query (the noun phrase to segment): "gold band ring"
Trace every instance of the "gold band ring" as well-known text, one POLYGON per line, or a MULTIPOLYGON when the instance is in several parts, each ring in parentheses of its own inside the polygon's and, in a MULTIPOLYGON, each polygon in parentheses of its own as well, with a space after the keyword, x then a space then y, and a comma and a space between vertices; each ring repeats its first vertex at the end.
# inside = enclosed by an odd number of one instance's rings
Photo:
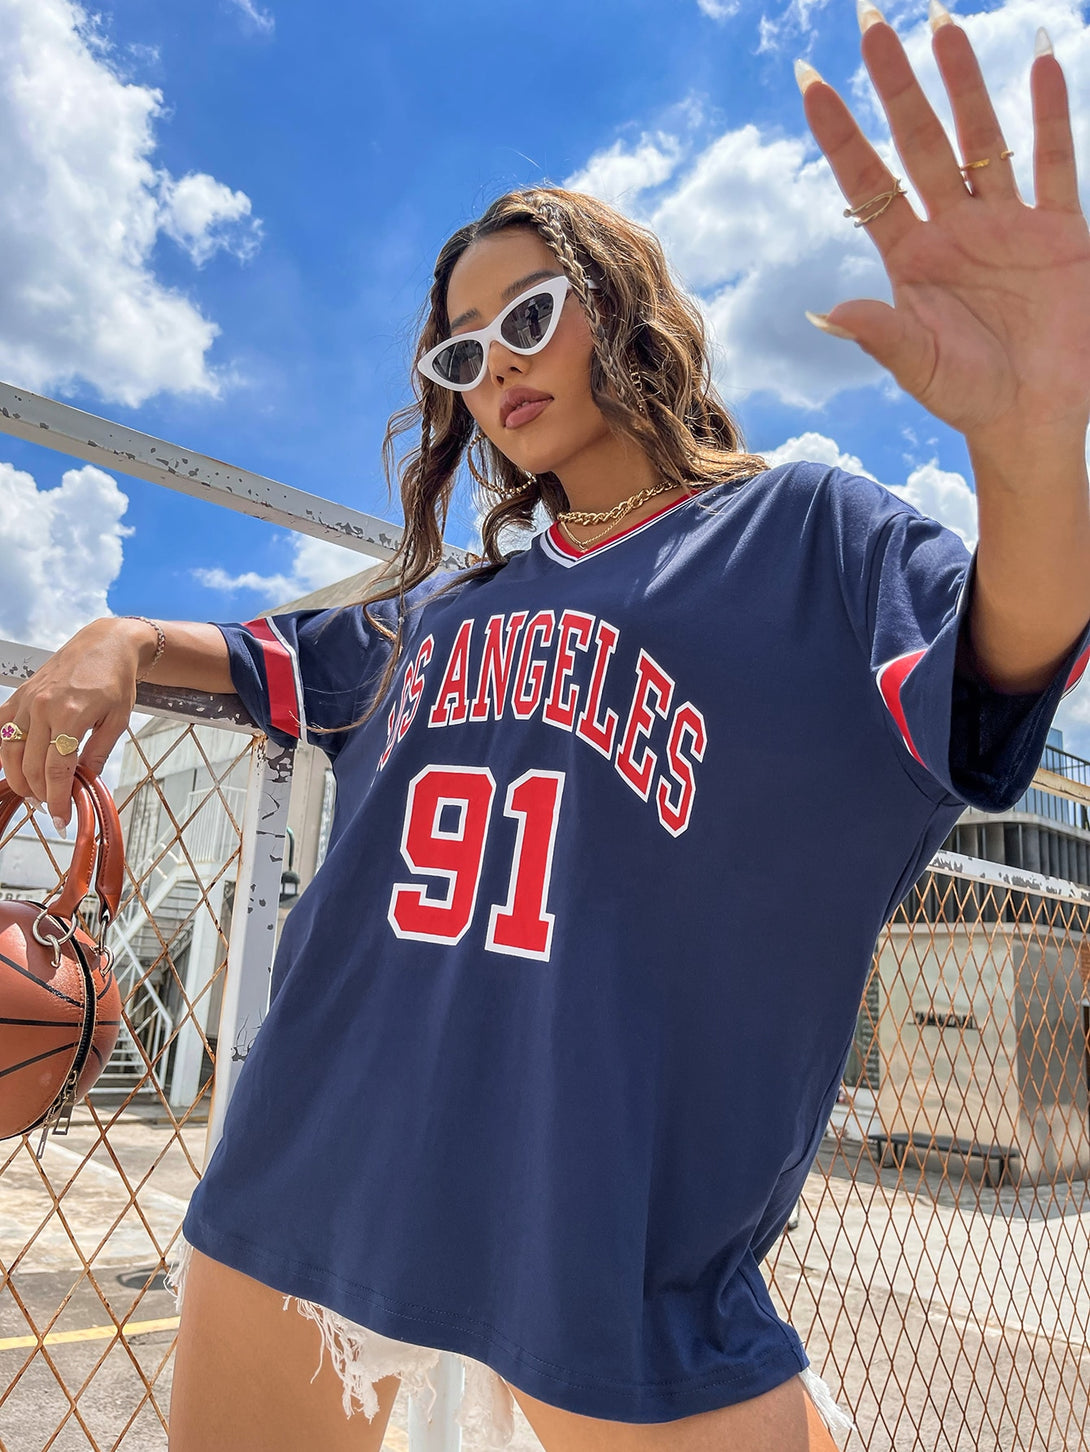
MULTIPOLYGON (((959 169, 963 172, 967 172, 976 169, 985 167, 990 164, 991 158, 985 158, 962 165, 959 169)), ((1006 159, 1014 155, 1013 149, 1005 149, 1000 154, 999 159, 1006 159)))
POLYGON ((21 741, 26 740, 26 733, 13 721, 0 726, 0 741, 4 742, 21 741))
POLYGON ((844 217, 858 217, 853 226, 859 227, 871 222, 883 213, 898 196, 906 194, 900 178, 895 178, 895 185, 891 190, 879 194, 853 208, 845 208, 844 217), (867 216, 860 215, 868 208, 878 203, 882 204, 867 216))
POLYGON ((50 745, 55 745, 60 753, 65 756, 70 755, 78 749, 79 745, 78 739, 63 733, 61 733, 50 741, 50 745))

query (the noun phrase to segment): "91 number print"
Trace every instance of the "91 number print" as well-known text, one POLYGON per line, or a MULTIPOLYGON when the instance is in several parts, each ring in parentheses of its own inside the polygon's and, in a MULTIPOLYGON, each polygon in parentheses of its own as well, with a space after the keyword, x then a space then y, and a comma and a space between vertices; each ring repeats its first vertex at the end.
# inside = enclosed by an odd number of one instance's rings
MULTIPOLYGON (((474 917, 497 783, 488 768, 429 765, 410 781, 401 841, 401 855, 413 873, 445 882, 443 897, 427 897, 427 885, 400 882, 393 887, 387 918, 400 938, 456 945, 469 929, 474 917)), ((555 917, 546 908, 565 773, 551 771, 527 771, 507 788, 503 814, 518 821, 506 903, 491 905, 484 943, 489 951, 543 960, 549 959, 555 917)))

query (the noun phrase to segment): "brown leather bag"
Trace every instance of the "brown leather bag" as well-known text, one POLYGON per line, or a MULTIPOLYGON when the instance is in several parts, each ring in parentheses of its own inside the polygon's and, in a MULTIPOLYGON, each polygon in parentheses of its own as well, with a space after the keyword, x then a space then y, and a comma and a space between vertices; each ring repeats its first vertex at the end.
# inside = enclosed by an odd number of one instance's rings
MULTIPOLYGON (((124 854, 120 822, 112 795, 99 779, 78 766, 72 783, 76 833, 69 869, 45 903, 29 900, 0 901, 0 1140, 43 1128, 36 1155, 40 1161, 51 1125, 56 1136, 66 1134, 74 1105, 98 1080, 115 1046, 121 1023, 120 994, 103 941, 108 925, 116 918, 123 880, 124 854), (78 908, 89 891, 96 860, 95 890, 101 907, 98 942, 89 936, 78 916, 78 908)), ((0 781, 0 836, 24 800, 0 781)))

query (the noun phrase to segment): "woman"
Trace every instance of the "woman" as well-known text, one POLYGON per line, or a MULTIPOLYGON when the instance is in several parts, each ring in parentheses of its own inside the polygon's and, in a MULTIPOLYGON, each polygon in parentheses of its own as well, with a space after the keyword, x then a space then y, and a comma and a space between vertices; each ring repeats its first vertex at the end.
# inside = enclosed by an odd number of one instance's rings
POLYGON ((1090 659, 1090 511, 1084 453, 1090 394, 1090 241, 1079 209, 1062 71, 1049 53, 1033 62, 1037 206, 1024 206, 966 35, 933 3, 934 44, 968 162, 960 167, 888 24, 865 10, 863 55, 929 219, 919 218, 834 91, 801 66, 807 117, 861 225, 868 226, 889 271, 895 303, 845 302, 819 324, 855 339, 927 407, 967 436, 981 509, 978 552, 871 481, 808 463, 769 468, 748 453, 711 387, 699 317, 670 280, 655 239, 593 199, 549 187, 503 197, 442 249, 417 358, 418 402, 393 420, 386 444, 418 422, 422 439, 401 470, 407 532, 394 574, 366 607, 297 611, 239 624, 93 622, 0 709, 23 737, 1 748, 12 787, 69 815, 71 763, 48 748, 57 733, 92 732, 82 759, 100 770, 144 678, 237 693, 275 741, 312 740, 335 762, 339 800, 327 860, 284 925, 268 1013, 240 1076, 220 1141, 188 1209, 175 1282, 184 1295, 172 1395, 171 1449, 379 1449, 399 1381, 424 1392, 441 1347, 465 1358, 467 1392, 458 1416, 479 1447, 506 1445, 513 1395, 548 1452, 815 1452, 844 1424, 792 1328, 776 1314, 759 1268, 795 1205, 835 1098, 876 936, 964 807, 1007 808, 1028 787, 1058 703, 1090 659), (435 575, 456 468, 466 456, 488 504, 482 562, 455 574, 435 575), (316 1372, 313 1320, 336 1361, 316 1372), (553 522, 513 550, 541 506, 553 522))

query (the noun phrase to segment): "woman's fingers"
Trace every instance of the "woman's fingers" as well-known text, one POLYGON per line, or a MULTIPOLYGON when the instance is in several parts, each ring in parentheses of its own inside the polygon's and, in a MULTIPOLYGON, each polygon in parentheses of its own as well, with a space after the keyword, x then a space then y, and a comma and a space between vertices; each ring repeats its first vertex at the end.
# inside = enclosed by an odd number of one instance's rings
POLYGON ((923 224, 903 193, 894 197, 887 194, 897 189, 897 180, 863 134, 850 111, 833 87, 826 83, 814 69, 804 63, 796 63, 796 76, 803 93, 803 104, 808 123, 831 167, 850 208, 863 208, 854 220, 865 226, 881 253, 885 256, 914 228, 923 224))
MULTIPOLYGON (((874 9, 862 11, 860 23, 866 25, 861 44, 863 60, 888 119, 894 144, 918 193, 930 216, 965 200, 967 191, 956 155, 946 131, 926 97, 894 29, 882 21, 867 23, 867 16, 879 14, 874 9)), ((962 30, 955 28, 965 47, 944 45, 940 49, 962 51, 969 43, 962 30)), ((976 64, 969 49, 969 62, 976 64)), ((949 24, 939 30, 950 30, 949 24)))
POLYGON ((1052 54, 1047 34, 1043 29, 1038 32, 1038 54, 1031 68, 1030 81, 1035 132, 1034 169, 1036 207, 1048 210, 1081 213, 1078 191, 1076 161, 1070 119, 1066 83, 1060 66, 1052 54))
POLYGON ((8 785, 18 795, 45 806, 55 821, 67 824, 71 814, 72 783, 78 758, 75 751, 63 753, 55 743, 66 735, 77 742, 87 728, 69 721, 63 724, 52 723, 32 701, 26 706, 12 698, 0 712, 0 725, 12 720, 26 734, 22 740, 0 740, 0 762, 8 785))
MULTIPOLYGON (((11 790, 20 796, 37 800, 23 773, 22 765, 25 746, 25 741, 4 738, 0 735, 0 765, 3 769, 4 778, 11 790)), ((20 713, 13 701, 9 700, 0 709, 0 730, 9 723, 13 723, 26 733, 28 722, 24 719, 17 719, 20 713)))
POLYGON ((40 734, 45 748, 40 770, 45 783, 45 795, 42 799, 55 824, 67 825, 71 814, 72 800, 72 783, 78 758, 76 750, 63 754, 55 744, 50 744, 50 739, 66 735, 76 740, 83 734, 81 729, 78 734, 71 727, 68 732, 62 726, 40 734))
POLYGON ((933 51, 952 109, 962 158, 965 181, 975 196, 1020 199, 1011 158, 1002 156, 1008 148, 977 60, 966 32, 949 18, 936 26, 933 41, 933 51), (968 163, 981 161, 988 165, 965 168, 968 163))

